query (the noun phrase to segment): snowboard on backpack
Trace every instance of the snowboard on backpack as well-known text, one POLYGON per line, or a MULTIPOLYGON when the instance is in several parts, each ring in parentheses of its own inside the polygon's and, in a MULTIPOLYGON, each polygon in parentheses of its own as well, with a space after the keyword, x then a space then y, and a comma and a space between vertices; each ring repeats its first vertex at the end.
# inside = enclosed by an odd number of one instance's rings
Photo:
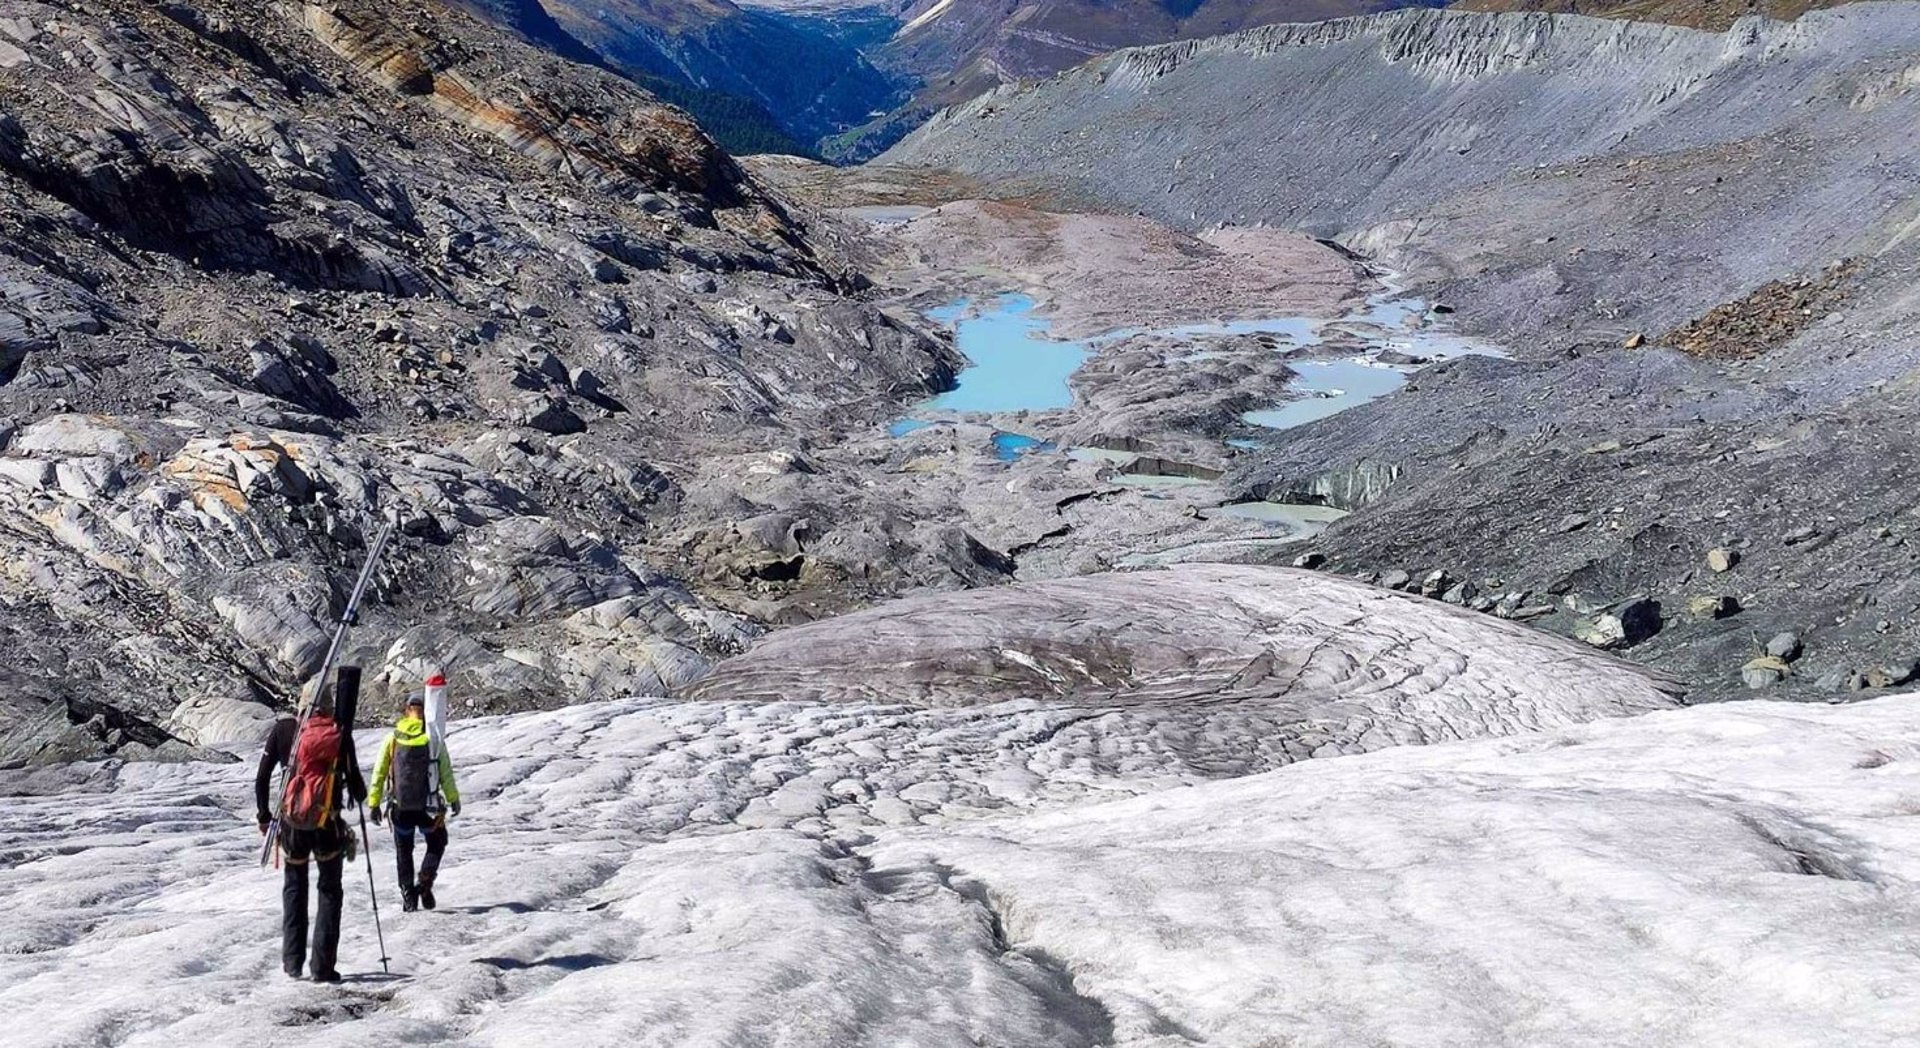
POLYGON ((429 775, 429 787, 436 816, 443 818, 446 806, 441 787, 441 769, 444 758, 448 695, 447 683, 444 674, 436 671, 429 676, 424 685, 425 725, 428 737, 429 775))

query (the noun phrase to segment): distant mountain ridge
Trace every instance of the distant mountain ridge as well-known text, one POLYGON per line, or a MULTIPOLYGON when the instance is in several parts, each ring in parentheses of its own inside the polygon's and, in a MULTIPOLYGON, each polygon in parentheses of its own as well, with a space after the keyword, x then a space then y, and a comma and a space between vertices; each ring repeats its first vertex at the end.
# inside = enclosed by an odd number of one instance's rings
MULTIPOLYGON (((861 15, 833 22, 759 9, 745 9, 722 0, 452 0, 462 9, 571 61, 593 64, 626 75, 665 99, 686 108, 731 153, 816 153, 816 143, 903 101, 908 95, 898 75, 883 72, 861 55, 861 46, 877 34, 861 31, 861 15)), ((893 23, 883 19, 883 40, 893 23)))
POLYGON ((786 152, 852 163, 875 156, 939 110, 1006 83, 1044 79, 1102 54, 1132 46, 1208 37, 1279 22, 1310 22, 1407 6, 1406 0, 742 0, 452 0, 457 6, 566 58, 618 71, 693 114, 727 149, 738 154, 786 152))
POLYGON ((1001 84, 1044 79, 1099 56, 1128 47, 1210 37, 1275 23, 1318 21, 1409 6, 1438 6, 1403 0, 918 0, 901 10, 902 28, 876 57, 883 66, 905 70, 922 85, 910 103, 876 123, 873 143, 852 146, 845 151, 852 158, 869 156, 943 107, 969 100, 1001 84))
POLYGON ((1791 21, 1811 11, 1839 6, 1854 0, 1461 0, 1453 6, 1462 10, 1485 12, 1507 12, 1528 11, 1577 14, 1608 18, 1655 22, 1712 30, 1724 30, 1740 17, 1755 15, 1781 21, 1791 21))

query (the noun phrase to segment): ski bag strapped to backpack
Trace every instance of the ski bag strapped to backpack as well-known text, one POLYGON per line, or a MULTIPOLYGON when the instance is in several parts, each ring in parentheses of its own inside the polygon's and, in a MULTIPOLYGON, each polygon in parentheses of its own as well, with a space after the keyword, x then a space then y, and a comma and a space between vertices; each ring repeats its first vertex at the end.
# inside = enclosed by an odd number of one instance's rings
POLYGON ((332 717, 316 713, 306 718, 295 741, 290 775, 284 790, 280 815, 282 821, 289 829, 318 830, 330 824, 334 813, 337 767, 342 750, 342 731, 332 717))

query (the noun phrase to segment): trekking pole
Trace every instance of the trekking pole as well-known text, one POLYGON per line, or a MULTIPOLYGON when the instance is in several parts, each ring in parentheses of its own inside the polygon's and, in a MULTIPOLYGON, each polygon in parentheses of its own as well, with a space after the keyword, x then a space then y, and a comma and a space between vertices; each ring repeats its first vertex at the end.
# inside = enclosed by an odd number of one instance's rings
POLYGON ((360 822, 362 829, 362 854, 366 861, 370 895, 380 950, 383 974, 391 974, 388 965, 389 959, 384 942, 384 936, 379 913, 375 876, 371 860, 371 839, 367 829, 365 804, 359 805, 360 822))

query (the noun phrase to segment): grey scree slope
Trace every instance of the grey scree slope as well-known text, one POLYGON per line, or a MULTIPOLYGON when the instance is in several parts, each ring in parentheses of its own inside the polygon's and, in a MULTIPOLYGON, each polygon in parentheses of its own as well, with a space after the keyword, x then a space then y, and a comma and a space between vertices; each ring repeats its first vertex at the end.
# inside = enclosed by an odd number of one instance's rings
POLYGON ((1920 481, 1911 393, 1920 347, 1913 279, 1920 270, 1920 176, 1920 4, 1854 4, 1785 24, 1746 19, 1725 34, 1568 16, 1408 11, 1116 53, 1039 84, 1006 88, 942 115, 882 159, 955 168, 1002 190, 1052 193, 1076 204, 1145 212, 1190 228, 1223 222, 1293 225, 1333 238, 1402 270, 1419 289, 1459 305, 1458 323, 1505 341, 1516 357, 1435 366, 1393 397, 1274 439, 1228 474, 1241 495, 1316 499, 1363 510, 1321 538, 1333 570, 1444 570, 1554 607, 1538 625, 1577 632, 1596 607, 1644 593, 1661 602, 1666 628, 1629 652, 1691 681, 1695 698, 1745 693, 1740 669, 1781 628, 1806 632, 1808 653, 1785 683, 1788 694, 1826 695, 1909 676, 1919 645, 1910 493, 1920 481), (1634 332, 1655 336, 1777 279, 1819 279, 1839 257, 1860 260, 1841 297, 1769 339, 1763 325, 1746 361, 1703 361, 1660 347, 1621 349, 1634 332), (1692 619, 1690 602, 1728 596, 1746 610, 1727 619, 1692 619), (1744 553, 1742 565, 1722 576, 1704 568, 1704 552, 1718 545, 1744 553))

